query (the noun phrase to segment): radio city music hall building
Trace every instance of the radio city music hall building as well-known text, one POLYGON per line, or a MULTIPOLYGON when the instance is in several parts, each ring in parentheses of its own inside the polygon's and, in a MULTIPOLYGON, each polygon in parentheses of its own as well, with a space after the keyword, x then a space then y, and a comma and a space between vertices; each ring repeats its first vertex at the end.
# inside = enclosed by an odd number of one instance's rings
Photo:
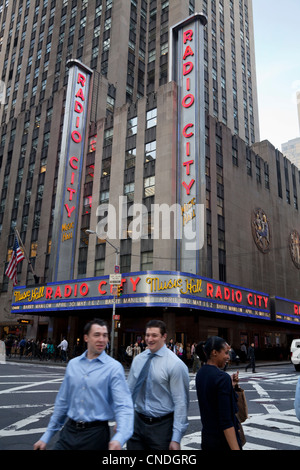
POLYGON ((72 346, 87 321, 97 315, 111 322, 114 297, 116 308, 114 339, 115 350, 143 336, 146 322, 153 317, 163 319, 167 324, 170 337, 185 344, 204 339, 213 334, 224 336, 237 350, 242 342, 254 341, 261 350, 273 345, 286 347, 292 338, 299 336, 300 300, 298 289, 299 271, 299 170, 267 141, 259 142, 252 12, 251 1, 194 1, 103 1, 80 2, 17 2, 1 8, 2 44, 1 54, 6 66, 2 79, 6 86, 7 101, 1 108, 1 239, 1 252, 7 254, 3 261, 0 323, 1 333, 25 334, 29 338, 51 338, 57 343, 64 334, 72 346), (28 257, 18 265, 18 285, 14 288, 4 273, 12 248, 16 227, 28 257), (122 295, 117 297, 109 278, 120 266, 122 295), (25 25, 33 25, 31 39, 24 35, 25 25), (106 242, 99 234, 99 226, 109 234, 106 242), (113 217, 107 217, 106 207, 111 207, 113 217), (20 325, 19 320, 29 321, 26 327, 20 325), (22 68, 25 54, 28 66, 22 68))

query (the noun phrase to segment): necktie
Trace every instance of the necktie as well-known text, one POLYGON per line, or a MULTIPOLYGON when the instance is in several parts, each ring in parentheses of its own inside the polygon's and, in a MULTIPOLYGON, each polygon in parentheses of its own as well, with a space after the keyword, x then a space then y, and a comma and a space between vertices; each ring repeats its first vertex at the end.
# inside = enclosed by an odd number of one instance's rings
POLYGON ((132 393, 132 397, 134 403, 135 401, 137 396, 148 374, 151 362, 151 361, 155 355, 155 354, 150 353, 148 358, 143 367, 139 375, 133 391, 132 393))

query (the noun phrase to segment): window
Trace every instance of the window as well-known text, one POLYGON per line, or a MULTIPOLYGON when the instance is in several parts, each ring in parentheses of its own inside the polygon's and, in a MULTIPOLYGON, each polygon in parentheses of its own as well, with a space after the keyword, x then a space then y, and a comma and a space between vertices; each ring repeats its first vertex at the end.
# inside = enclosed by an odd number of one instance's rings
POLYGON ((147 129, 152 128, 150 127, 155 127, 157 124, 157 108, 155 108, 147 112, 146 118, 147 124, 147 129))
POLYGON ((144 197, 147 197, 154 196, 155 192, 155 176, 150 176, 152 177, 145 178, 144 181, 144 197))
POLYGON ((128 120, 127 129, 127 135, 129 136, 137 134, 137 117, 135 117, 133 118, 128 120))
POLYGON ((131 256, 130 254, 120 255, 120 266, 121 272, 130 272, 131 266, 131 256))
POLYGON ((127 169, 131 168, 135 166, 136 154, 136 148, 134 148, 126 151, 125 158, 125 169, 127 169))
POLYGON ((238 152, 237 150, 233 148, 232 151, 232 157, 233 165, 238 166, 238 152))
POLYGON ((100 194, 100 204, 103 203, 107 203, 109 200, 109 191, 101 191, 100 194))
POLYGON ((168 42, 161 45, 161 55, 166 55, 168 52, 168 42))
POLYGON ((145 162, 148 162, 156 159, 156 141, 153 141, 146 144, 145 145, 145 162))
POLYGON ((147 270, 151 270, 153 267, 153 253, 152 251, 148 251, 141 254, 141 269, 142 271, 147 270))
POLYGON ((149 57, 148 61, 149 63, 155 61, 156 57, 156 50, 154 49, 150 51, 149 52, 149 57))
POLYGON ((224 200, 222 198, 218 197, 217 198, 217 214, 223 217, 224 215, 224 200))
POLYGON ((104 141, 103 145, 104 147, 107 146, 112 145, 113 137, 113 128, 109 129, 104 131, 104 141))
POLYGON ((95 260, 95 274, 96 278, 98 276, 104 275, 105 265, 105 259, 98 259, 100 260, 95 260))
POLYGON ((102 163, 102 172, 101 176, 104 177, 109 176, 111 172, 111 159, 104 159, 102 163))
POLYGON ((133 201, 134 199, 134 188, 135 186, 133 182, 124 185, 124 195, 127 196, 127 197, 129 201, 133 201))

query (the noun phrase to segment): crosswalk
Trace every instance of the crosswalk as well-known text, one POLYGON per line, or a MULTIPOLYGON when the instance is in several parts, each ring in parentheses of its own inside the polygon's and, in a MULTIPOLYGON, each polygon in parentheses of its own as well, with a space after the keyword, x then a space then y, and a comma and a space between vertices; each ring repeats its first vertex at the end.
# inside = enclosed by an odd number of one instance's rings
MULTIPOLYGON (((240 385, 245 391, 248 403, 249 417, 242 426, 247 440, 244 450, 300 450, 300 423, 295 414, 294 405, 295 390, 300 374, 275 372, 258 369, 256 374, 248 373, 240 370, 240 385)), ((0 438, 4 449, 6 444, 14 439, 19 443, 25 441, 31 434, 33 443, 36 435, 40 435, 46 428, 49 418, 53 411, 53 403, 63 377, 61 371, 53 371, 45 373, 34 372, 24 375, 0 375, 0 410, 5 418, 0 427, 0 438), (44 396, 43 400, 37 399, 37 395, 44 396), (6 413, 11 410, 11 416, 6 413)), ((181 443, 182 450, 196 451, 201 449, 201 422, 195 384, 195 375, 190 373, 190 394, 189 427, 181 443)))
MULTIPOLYGON (((247 399, 249 411, 249 417, 243 425, 246 441, 244 450, 300 450, 300 423, 295 414, 294 405, 294 392, 299 378, 299 374, 285 374, 262 371, 255 374, 248 373, 240 371, 240 384, 245 391, 247 399), (259 412, 252 412, 257 410, 259 406, 259 412)), ((193 415, 189 416, 189 420, 190 424, 189 429, 194 429, 194 432, 187 432, 182 441, 182 450, 201 450, 201 424, 197 408, 192 406, 193 415)), ((196 402, 195 378, 191 374, 190 381, 190 386, 191 400, 192 404, 196 402)))

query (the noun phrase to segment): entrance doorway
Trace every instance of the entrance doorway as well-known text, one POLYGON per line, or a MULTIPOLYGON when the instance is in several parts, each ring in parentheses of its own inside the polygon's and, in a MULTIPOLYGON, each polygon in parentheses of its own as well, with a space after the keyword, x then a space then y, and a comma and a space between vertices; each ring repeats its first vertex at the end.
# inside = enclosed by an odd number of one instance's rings
POLYGON ((48 339, 48 324, 39 324, 37 330, 37 340, 39 340, 41 342, 48 339))

